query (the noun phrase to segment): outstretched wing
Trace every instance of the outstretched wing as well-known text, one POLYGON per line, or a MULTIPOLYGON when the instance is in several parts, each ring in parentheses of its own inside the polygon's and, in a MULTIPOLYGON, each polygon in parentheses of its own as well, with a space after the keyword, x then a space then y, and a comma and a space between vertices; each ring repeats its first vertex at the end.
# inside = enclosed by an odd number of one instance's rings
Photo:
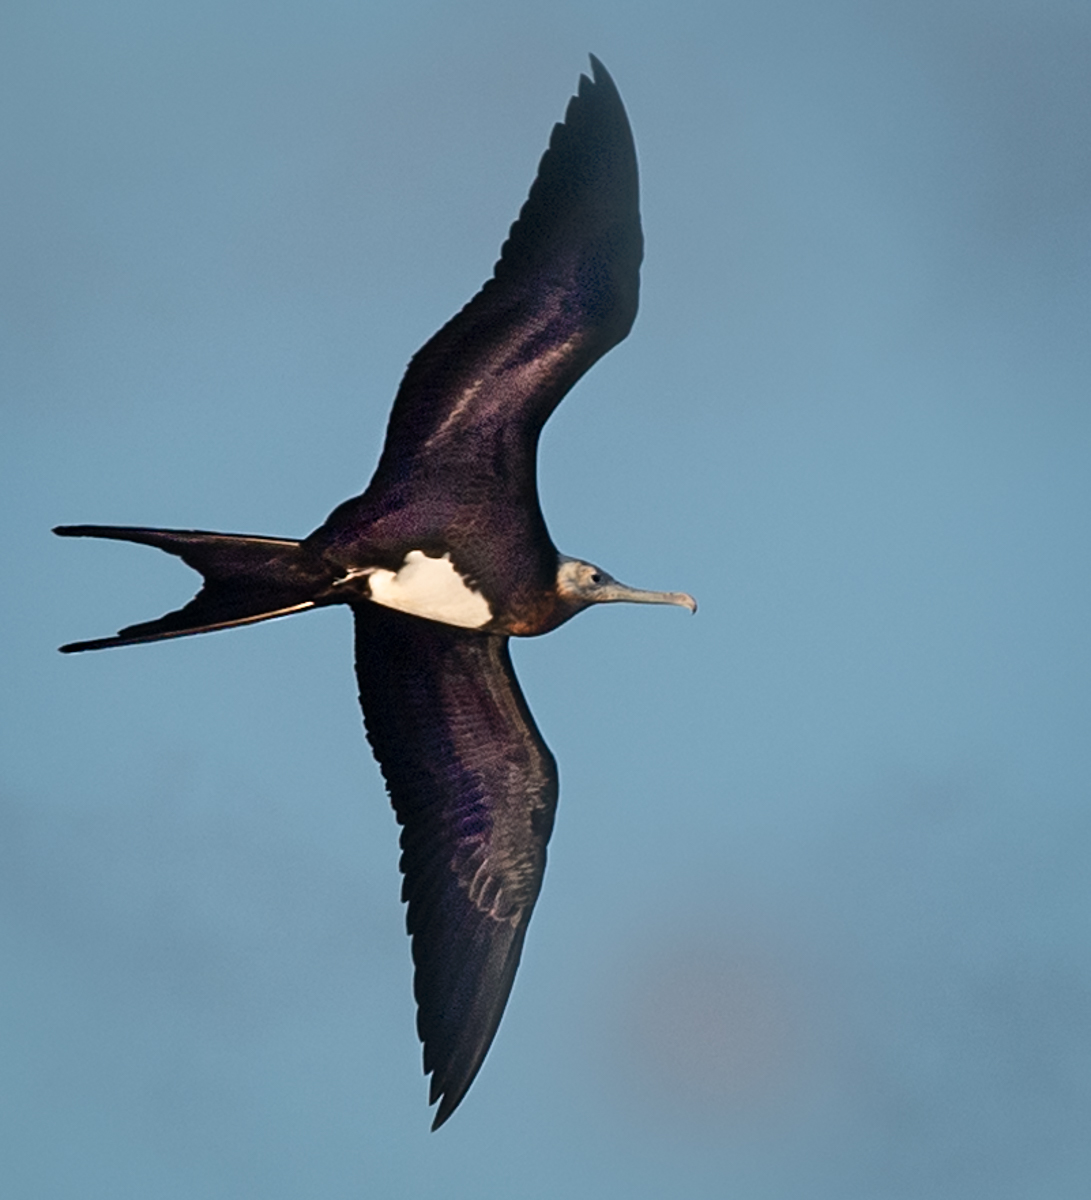
POLYGON ((419 480, 428 486, 437 471, 467 482, 521 473, 533 485, 537 432, 568 390, 598 359, 627 335, 636 316, 643 245, 639 214, 637 161, 629 123, 617 89, 603 65, 592 56, 593 81, 581 75, 578 93, 569 102, 564 123, 555 126, 527 200, 502 249, 494 274, 479 293, 414 355, 397 394, 380 462, 368 492, 373 499, 395 485, 402 495, 419 480))
POLYGON ((510 993, 532 909, 540 890, 557 798, 556 762, 539 735, 513 673, 506 639, 445 626, 369 604, 355 606, 357 675, 367 734, 384 774, 402 833, 403 900, 408 903, 407 924, 412 940, 419 1035, 424 1045, 424 1070, 432 1075, 430 1103, 440 1102, 433 1128, 443 1123, 464 1096, 488 1051, 510 993))

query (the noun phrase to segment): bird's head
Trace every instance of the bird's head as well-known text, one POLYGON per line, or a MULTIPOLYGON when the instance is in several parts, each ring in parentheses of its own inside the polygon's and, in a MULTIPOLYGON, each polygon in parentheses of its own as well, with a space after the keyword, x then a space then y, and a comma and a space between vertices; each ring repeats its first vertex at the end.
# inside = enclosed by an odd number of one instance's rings
POLYGON ((693 597, 685 593, 653 591, 631 587, 618 581, 600 567, 585 561, 559 555, 556 585, 557 593, 571 610, 571 615, 595 603, 626 602, 675 605, 687 608, 695 613, 698 605, 693 597))

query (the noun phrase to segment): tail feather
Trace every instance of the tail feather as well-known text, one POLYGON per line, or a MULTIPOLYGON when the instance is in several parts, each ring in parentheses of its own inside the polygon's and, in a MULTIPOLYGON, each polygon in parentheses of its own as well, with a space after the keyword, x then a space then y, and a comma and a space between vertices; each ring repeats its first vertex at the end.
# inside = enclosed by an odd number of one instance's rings
POLYGON ((204 576, 203 587, 187 605, 156 620, 125 627, 116 636, 66 644, 59 649, 65 653, 155 641, 258 622, 312 607, 321 602, 335 576, 329 565, 294 540, 193 531, 81 525, 55 527, 55 534, 68 537, 94 537, 132 542, 156 547, 177 556, 204 576))

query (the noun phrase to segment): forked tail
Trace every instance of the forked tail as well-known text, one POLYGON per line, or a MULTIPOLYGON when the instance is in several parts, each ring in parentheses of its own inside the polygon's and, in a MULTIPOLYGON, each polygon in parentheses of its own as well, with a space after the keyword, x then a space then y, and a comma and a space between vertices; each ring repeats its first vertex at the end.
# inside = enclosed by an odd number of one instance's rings
POLYGON ((116 636, 68 644, 59 648, 65 653, 155 641, 258 622, 316 606, 333 581, 334 573, 326 563, 294 540, 203 532, 85 525, 55 527, 54 533, 68 537, 97 537, 150 545, 177 556, 204 576, 204 585, 187 605, 156 620, 125 627, 116 636))

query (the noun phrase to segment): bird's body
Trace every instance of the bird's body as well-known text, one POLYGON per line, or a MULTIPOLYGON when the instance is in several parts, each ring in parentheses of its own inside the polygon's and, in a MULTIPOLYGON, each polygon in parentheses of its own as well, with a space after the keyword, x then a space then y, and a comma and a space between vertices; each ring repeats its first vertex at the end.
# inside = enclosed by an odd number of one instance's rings
POLYGON ((690 596, 628 589, 592 564, 558 554, 541 515, 536 484, 536 448, 543 423, 578 378, 629 331, 636 313, 642 248, 635 152, 623 105, 609 76, 594 58, 594 83, 585 77, 554 133, 533 187, 490 279, 479 293, 413 357, 395 400, 379 465, 365 493, 338 506, 323 525, 304 540, 106 526, 59 526, 61 535, 104 537, 153 545, 177 555, 204 575, 204 587, 185 608, 106 638, 62 647, 73 651, 152 641, 239 625, 330 604, 347 603, 355 613, 357 674, 367 733, 383 771, 399 821, 420 1033, 439 1126, 458 1104, 479 1068, 503 1013, 542 876, 557 794, 556 766, 533 722, 512 671, 506 640, 549 632, 591 603, 625 600, 695 606, 690 596))

